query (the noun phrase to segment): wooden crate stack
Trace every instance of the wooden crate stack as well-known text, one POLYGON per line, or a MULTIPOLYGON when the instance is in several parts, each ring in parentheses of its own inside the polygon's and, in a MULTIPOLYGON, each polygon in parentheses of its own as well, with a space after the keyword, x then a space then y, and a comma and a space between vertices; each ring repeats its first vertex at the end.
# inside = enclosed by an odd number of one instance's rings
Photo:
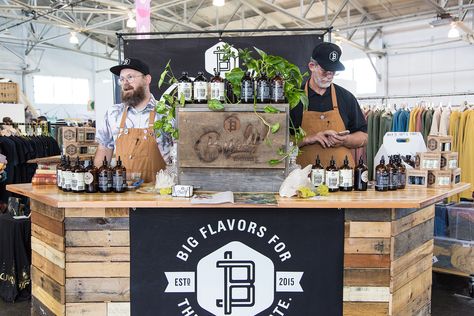
POLYGON ((98 145, 95 141, 95 136, 96 130, 92 127, 61 127, 61 135, 62 153, 73 158, 78 157, 94 156, 96 152, 98 145))
POLYGON ((0 83, 0 103, 19 103, 19 96, 18 85, 17 83, 7 82, 4 82, 0 83))

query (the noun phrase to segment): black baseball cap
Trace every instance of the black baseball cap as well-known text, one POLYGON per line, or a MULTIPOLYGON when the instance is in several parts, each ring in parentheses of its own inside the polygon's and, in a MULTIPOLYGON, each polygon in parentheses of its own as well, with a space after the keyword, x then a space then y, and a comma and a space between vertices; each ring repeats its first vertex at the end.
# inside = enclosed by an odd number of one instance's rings
POLYGON ((341 71, 345 69, 344 65, 339 61, 341 54, 341 50, 339 46, 335 44, 328 42, 323 42, 315 46, 313 50, 312 57, 324 70, 331 71, 341 71))
POLYGON ((137 59, 131 58, 125 58, 121 63, 121 64, 110 68, 110 71, 117 76, 121 76, 120 75, 121 70, 126 69, 131 69, 136 70, 140 72, 144 75, 146 75, 150 74, 149 67, 143 62, 137 59))

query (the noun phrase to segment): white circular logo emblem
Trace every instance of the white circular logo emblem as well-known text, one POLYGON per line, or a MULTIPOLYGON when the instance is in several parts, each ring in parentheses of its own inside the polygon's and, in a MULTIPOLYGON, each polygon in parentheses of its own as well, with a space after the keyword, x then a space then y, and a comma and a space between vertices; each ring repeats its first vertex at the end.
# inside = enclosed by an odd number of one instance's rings
POLYGON ((129 65, 130 63, 130 59, 128 58, 124 60, 122 64, 123 65, 129 65))
POLYGON ((332 51, 329 55, 329 59, 333 62, 335 62, 338 58, 338 53, 336 51, 332 51))

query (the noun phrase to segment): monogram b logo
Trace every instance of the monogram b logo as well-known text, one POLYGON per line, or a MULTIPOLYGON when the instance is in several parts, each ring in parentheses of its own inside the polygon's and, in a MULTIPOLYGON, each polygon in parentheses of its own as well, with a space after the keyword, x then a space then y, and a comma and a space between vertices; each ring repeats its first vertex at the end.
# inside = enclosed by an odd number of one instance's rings
POLYGON ((130 60, 131 59, 127 58, 122 62, 122 65, 129 65, 130 64, 130 60))
POLYGON ((337 61, 338 57, 338 53, 336 51, 332 51, 329 55, 329 59, 333 62, 337 61))

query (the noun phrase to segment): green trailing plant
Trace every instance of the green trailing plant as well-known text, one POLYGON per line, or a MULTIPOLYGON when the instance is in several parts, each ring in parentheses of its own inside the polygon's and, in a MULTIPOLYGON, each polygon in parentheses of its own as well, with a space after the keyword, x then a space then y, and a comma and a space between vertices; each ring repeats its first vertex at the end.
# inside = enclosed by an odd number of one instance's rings
MULTIPOLYGON (((254 48, 258 55, 258 59, 252 56, 253 52, 248 49, 239 49, 237 55, 232 49, 231 45, 226 44, 222 47, 224 52, 223 59, 226 60, 233 59, 235 62, 238 57, 243 68, 237 67, 226 73, 226 80, 229 81, 235 95, 240 98, 241 86, 241 80, 247 71, 258 73, 265 72, 269 78, 274 77, 278 71, 283 78, 285 83, 284 88, 284 94, 289 104, 291 110, 301 102, 306 110, 308 106, 308 99, 302 87, 303 81, 307 73, 302 74, 298 67, 282 57, 270 55, 255 47, 254 48)), ((156 112, 162 115, 160 120, 156 121, 154 126, 158 134, 162 131, 171 134, 173 138, 179 139, 179 131, 173 126, 176 119, 176 108, 185 106, 184 96, 177 96, 177 89, 173 89, 172 92, 164 94, 161 100, 157 102, 156 108, 156 112)), ((257 116, 267 128, 267 133, 265 140, 268 145, 271 145, 271 141, 268 135, 277 133, 280 129, 280 123, 269 123, 257 110, 256 96, 254 98, 254 112, 257 116)), ((172 71, 169 61, 161 75, 157 86, 161 88, 164 83, 172 85, 178 82, 172 71)), ((277 150, 278 158, 269 160, 269 165, 276 165, 282 162, 295 151, 299 151, 298 147, 294 146, 287 151, 281 148, 277 150)), ((293 124, 290 119, 290 128, 293 132, 295 144, 299 143, 305 136, 305 131, 301 128, 295 129, 293 124)), ((218 100, 210 100, 208 103, 208 108, 213 111, 222 111, 226 105, 218 100)), ((281 111, 271 105, 266 105, 263 110, 266 113, 278 113, 281 111)), ((227 99, 225 103, 231 103, 227 99)))

